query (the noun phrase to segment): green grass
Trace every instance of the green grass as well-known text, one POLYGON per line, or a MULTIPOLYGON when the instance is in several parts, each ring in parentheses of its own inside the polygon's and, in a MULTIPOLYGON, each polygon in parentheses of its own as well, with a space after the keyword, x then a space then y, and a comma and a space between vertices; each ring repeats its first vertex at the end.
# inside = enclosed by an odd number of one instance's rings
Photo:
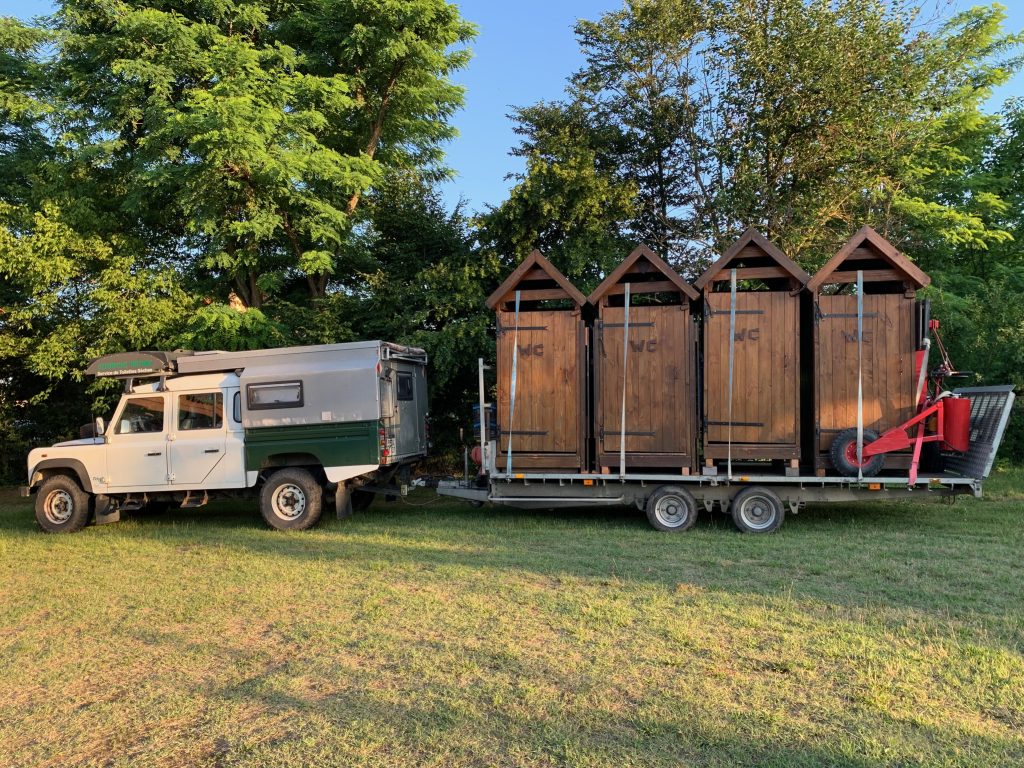
POLYGON ((10 492, 0 493, 0 766, 438 766, 919 765, 1008 766, 1024 764, 1024 518, 1024 472, 993 477, 984 500, 924 504, 818 505, 791 517, 774 537, 741 536, 724 517, 706 515, 686 535, 660 535, 634 510, 558 513, 471 508, 449 500, 420 507, 380 502, 346 522, 329 519, 312 532, 284 534, 266 530, 248 502, 142 517, 68 536, 46 536, 36 531, 30 505, 10 492))

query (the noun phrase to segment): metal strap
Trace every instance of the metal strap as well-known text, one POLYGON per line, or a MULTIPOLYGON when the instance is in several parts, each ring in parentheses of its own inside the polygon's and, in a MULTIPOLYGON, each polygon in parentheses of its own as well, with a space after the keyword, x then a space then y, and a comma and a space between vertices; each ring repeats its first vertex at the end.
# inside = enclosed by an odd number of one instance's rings
POLYGON ((858 269, 856 286, 857 296, 857 344, 858 366, 857 413, 857 439, 856 454, 858 465, 858 482, 863 481, 863 473, 862 469, 863 461, 863 271, 858 269))
MULTIPOLYGON (((508 428, 507 454, 506 465, 506 474, 512 475, 512 429, 514 422, 517 376, 519 319, 521 290, 515 290, 515 328, 513 342, 512 367, 510 389, 510 410, 508 428)), ((485 418, 483 413, 480 418, 485 418)))
POLYGON ((735 268, 732 268, 730 278, 730 306, 729 353, 728 390, 727 475, 730 481, 732 477, 732 457, 731 453, 732 443, 733 409, 734 369, 735 336, 737 289, 737 273, 735 268))
POLYGON ((626 399, 628 355, 629 345, 628 341, 630 312, 630 283, 626 282, 625 287, 624 299, 623 348, 623 368, 622 391, 620 418, 620 460, 619 464, 620 476, 624 477, 626 472, 625 457, 626 415, 626 399))

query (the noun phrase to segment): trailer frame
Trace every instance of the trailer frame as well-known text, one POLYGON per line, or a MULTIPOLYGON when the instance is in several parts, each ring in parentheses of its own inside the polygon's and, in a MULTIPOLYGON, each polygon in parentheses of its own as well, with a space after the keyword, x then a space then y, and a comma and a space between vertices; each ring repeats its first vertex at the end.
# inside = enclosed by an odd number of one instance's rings
MULTIPOLYGON (((734 463, 732 475, 649 473, 616 474, 530 471, 507 473, 495 466, 496 450, 482 418, 480 431, 483 465, 477 477, 438 483, 437 494, 479 503, 488 503, 526 509, 541 509, 632 506, 643 510, 657 490, 668 487, 685 490, 703 511, 730 511, 733 499, 745 489, 757 489, 775 496, 793 515, 808 503, 854 502, 949 497, 965 494, 980 498, 1007 425, 1015 397, 1012 384, 999 386, 959 388, 953 392, 972 399, 970 450, 965 454, 951 455, 947 460, 947 471, 916 476, 900 473, 859 479, 841 476, 821 476, 803 473, 795 476, 765 473, 762 465, 752 467, 734 463)), ((479 359, 481 412, 485 412, 483 373, 487 366, 479 359)))

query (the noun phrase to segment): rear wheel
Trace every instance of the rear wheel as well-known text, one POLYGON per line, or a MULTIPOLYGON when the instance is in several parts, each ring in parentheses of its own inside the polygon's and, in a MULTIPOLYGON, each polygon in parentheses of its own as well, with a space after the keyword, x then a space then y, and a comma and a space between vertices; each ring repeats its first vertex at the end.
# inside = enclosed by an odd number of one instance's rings
POLYGON ((735 525, 741 532, 762 534, 771 533, 779 529, 784 519, 784 506, 776 493, 768 488, 754 486, 743 488, 730 502, 730 511, 735 525))
POLYGON ((321 487, 314 477, 305 469, 287 468, 275 472, 265 481, 260 493, 260 510, 265 521, 272 527, 279 530, 305 530, 316 524, 322 513, 323 492, 321 487))
MULTIPOLYGON (((830 451, 832 464, 841 475, 848 477, 858 477, 857 442, 857 428, 850 428, 839 433, 833 441, 830 451)), ((868 477, 877 475, 883 467, 885 458, 883 454, 871 456, 863 456, 859 465, 862 476, 868 477)), ((866 445, 878 439, 878 434, 872 430, 864 429, 863 434, 863 444, 866 445)))
POLYGON ((697 518, 697 507, 693 496, 686 490, 677 486, 661 486, 648 499, 646 505, 646 514, 651 525, 658 530, 668 532, 681 532, 687 530, 693 526, 697 518))
POLYGON ((40 528, 49 533, 69 533, 79 531, 88 524, 90 513, 90 495, 81 488, 75 480, 66 475, 55 475, 45 480, 37 492, 35 503, 35 515, 40 528))

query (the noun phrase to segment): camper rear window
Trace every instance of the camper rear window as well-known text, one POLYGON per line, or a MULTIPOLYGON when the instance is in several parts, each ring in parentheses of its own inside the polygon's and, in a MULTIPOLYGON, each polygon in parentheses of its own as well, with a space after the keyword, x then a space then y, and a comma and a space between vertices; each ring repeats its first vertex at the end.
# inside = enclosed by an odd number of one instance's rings
POLYGON ((397 399, 400 401, 411 401, 414 399, 413 390, 413 378, 411 373, 405 372, 397 372, 397 399))
POLYGON ((247 400, 248 408, 252 410, 301 407, 303 403, 303 389, 301 381, 290 381, 259 384, 251 384, 247 386, 247 400))

